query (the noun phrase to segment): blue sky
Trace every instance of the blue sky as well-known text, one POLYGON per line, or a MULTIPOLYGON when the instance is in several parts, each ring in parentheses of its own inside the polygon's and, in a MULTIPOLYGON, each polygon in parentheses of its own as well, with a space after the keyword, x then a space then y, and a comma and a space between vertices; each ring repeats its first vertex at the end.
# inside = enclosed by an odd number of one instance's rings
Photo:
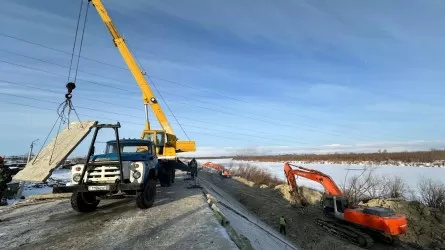
MULTIPOLYGON (((188 134, 196 142, 199 155, 215 154, 350 151, 373 151, 383 147, 392 150, 411 150, 445 146, 444 113, 442 97, 445 90, 445 33, 443 29, 445 2, 439 0, 417 1, 306 1, 290 0, 275 2, 261 0, 249 1, 134 1, 103 0, 116 25, 188 134)), ((57 116, 55 109, 63 101, 79 6, 79 0, 60 1, 52 0, 38 1, 30 0, 0 1, 0 115, 0 155, 25 153, 31 141, 38 138, 41 145, 57 116), (52 49, 21 41, 17 38, 48 47, 52 49)), ((82 51, 83 56, 113 65, 108 65, 81 58, 73 100, 82 120, 96 119, 102 122, 120 121, 123 126, 121 133, 123 137, 139 137, 144 121, 144 113, 139 90, 94 8, 90 7, 82 51)), ((161 102, 179 138, 187 139, 164 104, 161 102)), ((83 154, 88 143, 83 143, 75 154, 83 154)), ((159 126, 150 113, 154 128, 159 126)), ((103 140, 110 138, 104 133, 103 140)))

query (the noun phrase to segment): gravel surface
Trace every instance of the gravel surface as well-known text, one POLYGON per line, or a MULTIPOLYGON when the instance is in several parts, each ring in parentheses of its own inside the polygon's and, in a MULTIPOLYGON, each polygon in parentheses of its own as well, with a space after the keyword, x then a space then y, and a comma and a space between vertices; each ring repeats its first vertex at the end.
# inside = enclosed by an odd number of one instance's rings
POLYGON ((176 182, 169 188, 158 188, 155 206, 147 210, 141 210, 136 207, 134 198, 107 200, 101 201, 97 210, 93 213, 83 214, 73 211, 68 200, 63 200, 12 209, 0 213, 0 241, 3 249, 145 249, 238 249, 230 239, 226 231, 217 221, 207 203, 200 189, 187 189, 186 186, 191 182, 183 180, 184 175, 177 173, 176 182))

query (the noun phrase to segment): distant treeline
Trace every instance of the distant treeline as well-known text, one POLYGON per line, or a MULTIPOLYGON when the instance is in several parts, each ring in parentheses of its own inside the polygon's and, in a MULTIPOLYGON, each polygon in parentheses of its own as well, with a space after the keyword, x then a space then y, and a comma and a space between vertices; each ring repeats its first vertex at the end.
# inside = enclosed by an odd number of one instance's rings
POLYGON ((388 152, 385 151, 373 153, 344 153, 322 154, 291 154, 267 156, 236 156, 232 158, 235 160, 264 161, 306 161, 313 162, 318 161, 341 162, 361 162, 366 161, 375 162, 398 161, 405 163, 413 163, 418 162, 427 163, 431 163, 436 161, 445 160, 445 150, 415 151, 417 152, 388 152))

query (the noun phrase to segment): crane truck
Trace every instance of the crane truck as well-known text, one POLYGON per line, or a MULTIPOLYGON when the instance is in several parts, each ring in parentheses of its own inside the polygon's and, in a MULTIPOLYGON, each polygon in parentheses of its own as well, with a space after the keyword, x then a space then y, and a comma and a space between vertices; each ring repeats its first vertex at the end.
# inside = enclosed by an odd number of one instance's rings
POLYGON ((324 217, 317 220, 318 224, 330 232, 363 247, 369 247, 373 244, 373 240, 371 236, 376 236, 388 243, 392 243, 396 241, 398 236, 407 232, 408 228, 406 216, 396 215, 392 209, 380 207, 353 207, 340 189, 336 184, 331 177, 319 171, 295 165, 296 169, 292 168, 290 163, 286 162, 284 165, 284 172, 292 194, 296 196, 296 199, 302 200, 304 205, 304 197, 299 197, 297 184, 295 176, 303 177, 319 183, 323 186, 326 192, 322 200, 324 217))
POLYGON ((170 186, 175 177, 175 169, 187 171, 191 171, 189 167, 178 159, 177 153, 186 152, 192 152, 196 151, 196 146, 194 141, 188 140, 178 140, 176 135, 144 75, 146 74, 140 68, 122 36, 121 36, 104 6, 101 0, 87 0, 93 5, 109 32, 113 40, 114 44, 117 48, 141 90, 145 109, 145 127, 142 132, 141 139, 153 141, 156 147, 156 152, 159 159, 159 179, 161 186, 170 186), (149 105, 162 128, 159 130, 151 129, 148 113, 149 105))
MULTIPOLYGON (((136 195, 136 202, 137 206, 142 209, 148 209, 153 205, 156 194, 156 177, 158 174, 158 161, 154 144, 152 141, 139 139, 119 139, 119 132, 120 124, 100 124, 94 120, 89 126, 95 130, 92 139, 86 160, 84 164, 77 164, 71 167, 71 185, 53 186, 53 193, 72 193, 71 198, 71 206, 76 211, 85 213, 94 211, 97 207, 101 199, 107 198, 116 194, 136 195), (110 129, 114 129, 115 140, 108 141, 106 145, 106 149, 104 154, 95 154, 95 145, 99 130, 110 129)), ((72 127, 80 124, 71 123, 72 127)), ((85 121, 83 125, 88 126, 85 121)))

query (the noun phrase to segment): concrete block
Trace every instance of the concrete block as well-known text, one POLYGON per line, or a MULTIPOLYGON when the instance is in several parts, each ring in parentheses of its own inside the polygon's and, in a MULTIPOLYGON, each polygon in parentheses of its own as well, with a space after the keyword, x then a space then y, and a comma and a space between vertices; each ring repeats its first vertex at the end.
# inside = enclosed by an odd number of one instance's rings
POLYGON ((50 177, 53 170, 66 160, 66 159, 71 153, 89 133, 96 121, 86 121, 84 122, 71 122, 70 125, 57 135, 50 143, 45 146, 39 154, 26 165, 24 169, 18 172, 13 178, 15 180, 30 182, 44 182, 50 177))

